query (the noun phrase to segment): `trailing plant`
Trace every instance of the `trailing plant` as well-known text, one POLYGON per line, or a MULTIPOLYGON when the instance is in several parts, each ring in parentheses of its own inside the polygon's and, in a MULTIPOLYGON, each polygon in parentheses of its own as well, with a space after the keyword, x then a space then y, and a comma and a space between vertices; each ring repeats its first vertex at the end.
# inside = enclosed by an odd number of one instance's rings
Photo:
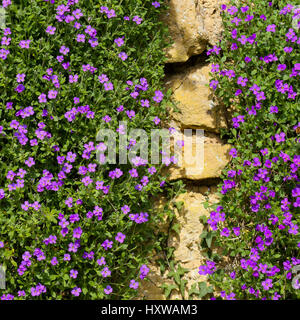
MULTIPOLYGON (((167 28, 159 21, 159 15, 167 9, 166 5, 156 1, 128 0, 86 1, 2 0, 2 6, 5 11, 5 27, 1 31, 0 66, 0 262, 6 273, 6 290, 0 290, 2 300, 22 299, 131 299, 137 295, 140 281, 146 277, 149 271, 147 264, 153 250, 161 245, 155 239, 155 226, 164 218, 164 214, 153 208, 152 201, 153 197, 164 192, 168 194, 176 185, 167 182, 160 169, 175 160, 165 158, 160 165, 152 165, 139 156, 126 163, 115 164, 107 161, 108 141, 98 141, 97 134, 100 129, 109 129, 117 135, 116 142, 117 147, 126 129, 142 128, 150 138, 151 130, 157 128, 166 117, 166 104, 169 100, 171 92, 161 92, 164 73, 164 49, 170 45, 167 28), (121 125, 120 121, 127 122, 127 128, 121 125)), ((133 150, 139 139, 128 139, 128 150, 133 150)))
POLYGON ((221 12, 224 25, 223 37, 218 46, 214 46, 207 51, 212 65, 210 86, 228 109, 233 109, 232 128, 227 133, 233 146, 230 152, 232 160, 222 175, 222 183, 219 188, 221 198, 219 204, 211 213, 207 222, 210 230, 202 237, 206 239, 208 234, 215 234, 215 246, 222 250, 222 259, 208 259, 205 265, 200 266, 199 271, 201 275, 209 275, 209 280, 218 292, 212 299, 220 298, 227 299, 299 299, 300 295, 299 273, 300 255, 299 211, 300 191, 298 172, 300 164, 299 145, 300 124, 299 119, 300 32, 299 25, 300 10, 296 0, 289 3, 280 0, 271 2, 254 0, 238 2, 233 0, 229 5, 222 5, 221 12))

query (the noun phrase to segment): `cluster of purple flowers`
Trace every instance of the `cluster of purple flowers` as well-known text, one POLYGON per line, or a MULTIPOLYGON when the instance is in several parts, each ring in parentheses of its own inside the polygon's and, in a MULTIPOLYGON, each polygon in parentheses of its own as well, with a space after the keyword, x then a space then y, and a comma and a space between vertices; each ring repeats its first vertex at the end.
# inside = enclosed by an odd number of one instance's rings
MULTIPOLYGON (((211 212, 207 223, 213 231, 217 231, 217 237, 222 245, 227 244, 231 247, 235 240, 249 246, 249 258, 239 258, 240 265, 228 277, 235 280, 239 274, 251 284, 258 283, 252 286, 245 283, 239 288, 246 293, 237 290, 228 294, 223 290, 220 295, 223 299, 235 299, 237 294, 245 298, 249 294, 255 298, 264 300, 269 299, 277 300, 281 298, 277 291, 279 278, 292 279, 291 268, 299 264, 296 251, 300 249, 299 234, 299 221, 296 209, 299 207, 299 155, 294 154, 293 141, 300 142, 290 127, 298 133, 300 126, 289 123, 289 119, 284 118, 287 104, 294 106, 298 96, 297 85, 292 79, 299 76, 300 64, 288 55, 296 51, 300 42, 297 31, 281 23, 268 22, 267 14, 258 16, 257 11, 247 6, 241 7, 222 5, 221 10, 224 17, 230 21, 233 26, 227 37, 225 46, 214 46, 206 53, 211 56, 212 66, 211 70, 213 78, 210 82, 210 87, 224 96, 224 89, 219 85, 226 83, 227 88, 231 87, 232 93, 229 103, 236 101, 236 106, 241 115, 233 115, 232 124, 236 145, 229 152, 233 159, 233 164, 224 179, 220 191, 223 197, 217 209, 211 212), (233 55, 230 51, 237 50, 244 62, 234 70, 221 67, 228 65, 232 67, 232 59, 229 64, 223 62, 224 58, 218 57, 222 48, 225 52, 226 45, 231 60, 233 55), (260 50, 259 45, 267 47, 265 42, 279 37, 280 29, 285 30, 285 40, 282 44, 282 48, 271 48, 272 51, 260 50), (255 79, 256 69, 276 74, 270 83, 263 83, 260 76, 255 79), (288 239, 289 243, 285 248, 286 252, 279 252, 275 263, 266 262, 277 250, 283 243, 281 239, 288 239), (255 33, 246 34, 248 26, 257 22, 265 27, 255 33), (235 197, 242 202, 241 207, 234 210, 231 203, 238 205, 236 201, 231 201, 230 197, 235 197), (244 148, 251 148, 254 155, 251 159, 244 148), (262 137, 260 141, 253 141, 253 136, 262 137), (279 262, 286 257, 283 269, 279 262), (251 142, 245 147, 249 134, 251 142)), ((299 10, 289 4, 279 10, 279 14, 299 19, 299 10)), ((213 273, 209 264, 200 266, 198 273, 204 275, 213 273)), ((273 10, 273 2, 268 2, 266 10, 273 10)), ((234 287, 237 282, 231 282, 227 287, 234 287)))
POLYGON ((211 261, 212 260, 207 260, 205 265, 201 265, 199 268, 198 272, 200 275, 204 275, 213 274, 216 270, 216 266, 215 262, 211 261))
MULTIPOLYGON (((81 92, 80 85, 92 79, 105 95, 122 93, 117 79, 110 79, 109 71, 102 71, 93 59, 74 63, 75 49, 92 50, 99 45, 98 27, 87 24, 94 20, 87 17, 83 19, 84 11, 76 6, 79 0, 68 0, 62 5, 50 0, 54 14, 55 20, 42 31, 51 45, 47 57, 51 56, 51 61, 45 60, 38 72, 33 74, 31 69, 21 69, 13 75, 12 101, 6 102, 5 115, 10 121, 0 126, 0 133, 19 142, 23 168, 12 165, 7 166, 5 185, 0 190, 0 198, 5 204, 22 193, 21 202, 17 199, 22 215, 40 216, 48 226, 48 221, 54 222, 47 234, 32 244, 32 250, 25 251, 17 269, 19 276, 26 275, 31 267, 42 263, 56 274, 56 268, 71 261, 77 264, 68 269, 67 274, 72 280, 79 281, 79 262, 92 264, 96 260, 98 265, 105 265, 101 273, 104 278, 109 277, 113 271, 107 264, 104 257, 98 258, 99 251, 103 253, 118 246, 127 247, 127 236, 121 228, 107 239, 102 239, 97 250, 88 247, 87 242, 88 227, 103 224, 110 219, 111 212, 103 212, 102 203, 104 198, 114 186, 116 192, 118 188, 118 179, 127 175, 131 180, 133 192, 140 191, 149 184, 156 171, 155 166, 148 166, 148 161, 137 156, 131 160, 131 167, 122 167, 105 171, 101 177, 95 161, 96 150, 104 151, 108 148, 103 142, 96 146, 94 141, 86 139, 90 123, 94 129, 95 119, 100 113, 104 125, 112 125, 116 118, 115 113, 129 118, 133 124, 139 112, 145 112, 151 105, 151 96, 156 106, 165 98, 162 91, 150 87, 149 80, 142 76, 137 79, 130 78, 124 81, 124 91, 130 100, 130 108, 126 107, 126 96, 123 100, 124 104, 112 108, 115 114, 102 114, 98 103, 84 101, 91 99, 81 92), (65 28, 72 28, 72 39, 74 47, 59 38, 65 28), (84 122, 86 132, 72 145, 72 134, 77 133, 77 127, 83 127, 84 122), (42 89, 31 90, 32 80, 41 85, 42 89), (69 95, 71 103, 66 103, 65 97, 69 95), (23 197, 23 191, 28 189, 29 193, 23 197), (41 157, 44 152, 48 158, 41 157), (96 221, 91 220, 95 215, 96 221)), ((22 37, 15 43, 13 33, 10 28, 5 28, 1 39, 0 58, 2 63, 11 63, 12 56, 16 54, 25 59, 35 57, 41 43, 30 35, 22 37)), ((120 217, 127 214, 127 226, 145 223, 149 220, 149 213, 143 212, 132 214, 129 206, 123 202, 118 209, 120 217)), ((114 40, 114 48, 119 50, 116 55, 128 65, 131 61, 128 57, 130 51, 126 50, 128 36, 118 35, 114 40)), ((34 279, 29 292, 19 289, 17 297, 25 297, 26 293, 35 298, 51 290, 34 279)), ((100 6, 101 20, 111 19, 117 17, 115 10, 100 6)), ((72 282, 69 293, 77 297, 85 290, 72 282)), ((136 28, 144 21, 140 16, 136 15, 132 17, 124 16, 124 21, 133 21, 136 28)), ((140 279, 144 279, 150 271, 146 264, 140 266, 139 275, 140 279)), ((132 278, 128 286, 136 290, 140 284, 132 278)), ((113 293, 113 288, 108 284, 103 290, 106 295, 113 293)), ((156 126, 162 121, 157 115, 151 118, 156 126)), ((1 300, 15 299, 13 295, 7 294, 2 296, 1 300)), ((2 0, 3 7, 9 7, 11 0, 2 0)), ((166 165, 176 161, 172 158, 164 160, 166 165)), ((137 143, 132 138, 129 143, 129 149, 137 143)), ((151 4, 155 8, 160 8, 160 3, 156 1, 151 4)), ((156 185, 162 186, 166 184, 164 180, 156 185)), ((4 242, 0 241, 0 248, 4 246, 4 242)), ((122 133, 124 128, 118 128, 122 133)), ((104 154, 100 161, 105 159, 104 154)))
POLYGON ((294 92, 293 86, 283 82, 282 80, 278 79, 275 82, 275 87, 277 91, 283 94, 288 93, 288 99, 295 99, 297 95, 297 92, 294 92))
POLYGON ((137 223, 138 224, 144 223, 148 221, 148 216, 149 216, 147 212, 141 212, 139 213, 133 214, 129 214, 129 216, 130 220, 131 220, 137 223))
POLYGON ((145 264, 141 266, 140 269, 140 279, 142 279, 142 280, 146 277, 150 270, 147 266, 147 264, 146 266, 145 264))
POLYGON ((69 122, 73 122, 76 118, 76 115, 79 114, 83 114, 88 119, 93 119, 96 113, 91 110, 89 105, 85 105, 85 106, 74 107, 70 110, 65 113, 65 117, 69 122))

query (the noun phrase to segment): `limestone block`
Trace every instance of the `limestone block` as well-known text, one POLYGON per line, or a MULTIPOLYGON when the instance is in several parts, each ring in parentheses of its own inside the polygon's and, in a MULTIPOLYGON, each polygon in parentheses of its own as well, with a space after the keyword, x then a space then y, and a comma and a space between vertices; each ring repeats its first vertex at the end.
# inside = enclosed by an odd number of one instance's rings
POLYGON ((226 127, 226 122, 224 112, 220 107, 214 104, 211 90, 208 86, 210 80, 209 73, 211 69, 211 65, 200 65, 202 64, 188 68, 183 72, 177 73, 166 78, 165 85, 167 89, 171 88, 173 93, 172 98, 176 104, 180 112, 172 112, 173 108, 171 106, 171 115, 181 128, 200 128, 214 132, 219 132, 219 129, 226 127))
POLYGON ((167 62, 171 63, 178 62, 185 62, 192 56, 202 53, 206 48, 208 44, 218 44, 221 37, 222 29, 222 22, 220 14, 220 5, 225 1, 217 0, 170 0, 168 13, 161 18, 169 27, 170 34, 174 42, 172 46, 166 51, 167 62))

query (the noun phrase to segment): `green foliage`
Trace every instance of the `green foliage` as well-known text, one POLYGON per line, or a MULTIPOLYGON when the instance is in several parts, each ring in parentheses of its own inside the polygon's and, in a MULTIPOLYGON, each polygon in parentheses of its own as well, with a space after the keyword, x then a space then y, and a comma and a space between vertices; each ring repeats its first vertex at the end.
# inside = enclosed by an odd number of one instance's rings
POLYGON ((159 20, 159 15, 164 13, 168 6, 164 4, 155 9, 151 1, 111 0, 104 2, 109 10, 113 9, 117 16, 108 18, 106 12, 101 12, 103 3, 98 1, 79 1, 65 15, 72 14, 73 10, 80 8, 83 14, 79 21, 81 25, 80 31, 74 27, 74 22, 58 22, 56 8, 69 1, 55 1, 55 5, 42 0, 35 1, 23 0, 13 2, 6 10, 6 27, 11 28, 11 45, 0 47, 9 49, 9 54, 0 60, 0 188, 6 195, 0 199, 0 240, 4 246, 0 251, 0 261, 6 270, 6 290, 0 290, 3 295, 11 294, 17 299, 77 299, 72 289, 81 288, 79 299, 133 299, 139 292, 129 286, 131 280, 139 281, 141 266, 148 263, 154 249, 161 250, 163 237, 156 234, 156 226, 170 213, 153 208, 153 198, 164 193, 169 200, 181 187, 181 183, 167 183, 160 170, 163 165, 155 165, 156 172, 150 175, 148 171, 149 165, 136 167, 139 178, 133 178, 128 172, 134 167, 130 163, 118 165, 99 163, 94 150, 85 153, 88 144, 96 145, 96 135, 99 129, 118 130, 120 120, 128 122, 128 132, 135 128, 143 128, 150 138, 151 129, 157 128, 152 119, 159 117, 162 121, 167 118, 166 107, 172 91, 165 92, 163 101, 155 103, 154 95, 162 86, 164 74, 164 49, 170 45, 168 30, 159 20), (23 178, 24 186, 10 190, 9 184, 16 183, 17 176, 12 182, 5 177, 11 171, 17 173, 20 168, 27 171, 23 178), (10 125, 14 119, 26 128, 26 143, 21 145, 16 136, 17 130, 10 125), (86 173, 94 182, 86 185, 82 180, 84 176, 78 173, 79 168, 97 163, 97 170, 86 173), (113 85, 114 90, 105 90, 98 78, 101 74, 106 74, 113 85), (94 41, 84 30, 90 25, 97 31, 97 45, 92 46, 88 40, 94 41), (16 79, 17 74, 27 74, 24 83, 25 88, 21 93, 15 90, 19 84, 16 79), (147 88, 140 89, 138 99, 129 95, 140 85, 141 78, 147 79, 147 88), (75 162, 65 160, 62 164, 58 164, 57 156, 66 156, 70 152, 76 154, 75 162), (15 113, 29 106, 33 108, 34 114, 23 118, 15 113), (145 212, 149 215, 144 223, 136 223, 132 215, 145 212), (26 252, 31 253, 30 264, 21 270, 24 262, 22 255, 26 252), (32 291, 39 283, 46 287, 46 292, 34 295, 32 291), (88 105, 93 115, 87 117, 85 112, 76 111, 80 104, 82 109, 88 105), (150 179, 140 191, 136 188, 145 175, 150 179), (27 201, 30 205, 36 202, 41 206, 36 210, 30 207, 26 210, 22 207, 27 201), (110 173, 117 168, 124 173, 118 178, 111 178, 110 173), (97 206, 103 209, 103 214, 88 216, 97 206), (124 44, 120 49, 113 40, 124 36, 124 44), (36 130, 44 129, 48 136, 38 139, 36 130), (72 235, 79 226, 83 230, 79 240, 72 235), (29 48, 21 48, 19 44, 23 40, 31 40, 29 48), (78 34, 86 34, 85 43, 75 41, 78 34), (140 106, 140 99, 149 99, 149 108, 140 106), (94 188, 97 180, 110 189, 104 192, 102 187, 94 188), (118 232, 127 236, 123 242, 115 240, 118 232), (59 52, 62 46, 68 47, 71 51, 66 55, 59 52), (55 243, 46 243, 49 235, 58 237, 55 243), (106 248, 102 245, 106 240, 114 242, 112 248, 106 248), (30 167, 24 164, 31 156, 36 163, 30 167), (130 120, 125 111, 135 110, 135 117, 130 120), (77 242, 79 246, 75 252, 70 251, 70 244, 77 242), (98 68, 93 71, 84 71, 83 64, 98 68), (57 90, 56 99, 49 98, 49 90, 57 90), (45 31, 50 26, 56 26, 53 36, 45 31), (130 213, 124 214, 120 208, 126 205, 130 207, 130 213), (128 58, 123 60, 118 56, 121 51, 127 52, 128 58), (112 274, 104 278, 103 271, 107 266, 112 274), (64 65, 56 57, 61 55, 70 65, 64 65), (76 278, 69 277, 71 269, 79 272, 76 278), (71 83, 69 75, 78 75, 78 81, 71 83), (38 259, 37 248, 44 253, 45 259, 38 259), (111 285, 113 292, 107 295, 104 289, 111 285), (38 101, 44 92, 48 102, 38 101), (64 168, 65 163, 73 166, 68 173, 64 168), (65 254, 71 254, 71 261, 64 260, 65 254), (142 23, 135 23, 134 17, 142 18, 142 23), (77 220, 69 222, 71 215, 77 215, 77 220), (26 297, 18 296, 18 291, 25 291, 26 297), (125 107, 121 113, 115 109, 121 105, 125 107), (106 264, 102 265, 97 262, 105 257, 106 264), (68 113, 75 111, 74 118, 68 118, 68 113), (58 88, 54 84, 53 75, 57 77, 58 88), (79 97, 80 103, 76 104, 73 97, 79 97), (8 108, 7 102, 13 102, 12 108, 8 108), (73 203, 67 204, 66 200, 73 198, 73 203), (70 223, 62 227, 63 219, 70 223), (48 182, 43 181, 46 175, 50 176, 48 182), (59 264, 52 263, 55 256, 59 264), (37 145, 30 142, 37 138, 37 145), (102 120, 109 115, 110 121, 102 120), (58 178, 64 171, 66 176, 58 178), (124 21, 125 15, 131 18, 124 21), (130 80, 132 85, 126 84, 130 80))
POLYGON ((185 288, 187 283, 187 279, 183 279, 184 275, 188 272, 188 269, 183 268, 180 264, 176 264, 176 269, 175 266, 175 261, 171 261, 169 265, 169 271, 166 277, 172 279, 172 283, 163 283, 160 287, 164 290, 164 294, 167 300, 169 298, 173 290, 174 290, 181 294, 182 299, 185 299, 185 288))
POLYGON ((233 147, 230 153, 232 160, 222 174, 223 183, 219 186, 220 202, 212 211, 209 219, 201 218, 208 225, 201 236, 201 245, 210 249, 212 245, 222 251, 222 260, 211 254, 207 257, 215 262, 201 267, 200 274, 209 274, 209 280, 214 286, 216 291, 221 291, 221 297, 227 299, 299 299, 300 293, 292 284, 293 268, 299 264, 300 236, 298 228, 300 223, 299 206, 299 179, 297 175, 299 168, 299 87, 299 60, 300 56, 299 43, 299 29, 293 27, 297 14, 293 11, 298 1, 290 1, 291 5, 287 5, 285 1, 253 1, 232 1, 222 13, 224 31, 221 43, 208 51, 209 59, 213 65, 210 85, 215 91, 215 96, 232 114, 232 128, 225 133, 233 147))

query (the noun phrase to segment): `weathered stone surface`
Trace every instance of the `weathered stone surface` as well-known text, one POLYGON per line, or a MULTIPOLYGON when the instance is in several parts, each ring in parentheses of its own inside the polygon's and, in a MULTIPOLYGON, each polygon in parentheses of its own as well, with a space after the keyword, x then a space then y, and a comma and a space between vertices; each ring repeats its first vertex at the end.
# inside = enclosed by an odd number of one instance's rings
POLYGON ((210 194, 208 199, 210 203, 215 203, 219 200, 216 195, 217 190, 216 186, 211 187, 191 185, 187 187, 187 193, 178 196, 177 201, 183 201, 184 204, 180 211, 176 211, 176 222, 180 224, 181 227, 179 235, 172 233, 169 239, 168 246, 175 247, 174 256, 175 261, 178 261, 182 267, 189 270, 184 277, 187 281, 186 296, 193 283, 197 282, 206 281, 207 277, 198 275, 198 269, 200 265, 206 263, 200 247, 199 249, 200 239, 200 235, 203 230, 203 225, 200 221, 200 216, 204 215, 209 217, 210 211, 204 208, 203 204, 206 200, 205 193, 209 192, 210 194))
POLYGON ((171 36, 175 43, 168 50, 166 54, 168 61, 166 62, 186 62, 191 55, 199 54, 205 50, 206 46, 206 42, 203 35, 204 31, 203 26, 203 22, 196 9, 195 2, 194 0, 171 0, 169 3, 170 9, 166 16, 164 16, 162 20, 167 23, 171 36))
POLYGON ((208 43, 216 45, 220 38, 222 30, 222 23, 220 15, 220 8, 221 0, 170 0, 169 3, 170 8, 168 14, 161 19, 168 25, 171 36, 175 43, 167 50, 166 55, 169 63, 178 62, 183 62, 187 61, 189 57, 199 54, 205 50, 208 43))
MULTIPOLYGON (((205 209, 202 202, 206 202, 205 193, 209 192, 209 202, 214 204, 218 200, 216 193, 217 189, 216 186, 209 187, 203 186, 193 186, 191 185, 187 187, 187 192, 178 196, 176 200, 184 203, 180 211, 176 210, 175 213, 176 215, 174 223, 179 223, 181 227, 179 234, 177 234, 172 231, 169 236, 168 245, 175 248, 174 255, 175 262, 175 267, 179 264, 189 271, 182 277, 188 281, 186 286, 185 295, 186 299, 188 296, 188 291, 194 283, 206 281, 207 277, 198 274, 198 269, 200 265, 204 263, 203 255, 199 246, 200 241, 199 237, 203 230, 203 226, 199 219, 203 215, 209 216, 210 211, 205 209)), ((162 276, 157 263, 153 260, 149 265, 151 270, 147 281, 142 281, 140 291, 140 296, 148 300, 153 299, 164 300, 165 298, 163 291, 159 286, 164 283, 172 284, 175 281, 167 277, 168 269, 162 276)), ((182 299, 180 292, 174 289, 169 299, 182 299)))
POLYGON ((181 129, 186 128, 201 128, 210 131, 218 132, 221 127, 226 127, 226 122, 223 110, 219 107, 215 105, 212 99, 212 93, 208 85, 210 80, 209 73, 211 69, 211 65, 197 65, 187 69, 183 72, 172 75, 165 80, 165 84, 166 88, 171 88, 173 92, 172 98, 177 105, 180 112, 171 112, 171 116, 177 121, 181 129))
POLYGON ((222 20, 220 14, 220 10, 221 4, 225 4, 230 2, 227 0, 195 0, 196 6, 199 11, 200 15, 203 19, 205 37, 210 45, 218 45, 219 41, 221 38, 223 30, 222 20))
MULTIPOLYGON (((184 201, 181 210, 175 210, 175 218, 172 222, 180 225, 179 233, 171 232, 168 219, 156 229, 169 235, 167 247, 175 247, 174 255, 175 267, 179 264, 188 271, 183 277, 187 282, 184 298, 188 298, 188 291, 194 283, 207 281, 207 277, 198 275, 198 267, 204 263, 204 259, 199 237, 203 230, 203 226, 199 219, 203 215, 208 216, 210 211, 204 208, 203 203, 208 198, 210 203, 218 202, 216 186, 210 187, 194 185, 203 182, 200 180, 219 178, 221 172, 230 159, 228 152, 231 146, 223 143, 218 135, 220 128, 226 127, 225 113, 213 103, 212 94, 208 86, 210 66, 205 62, 206 58, 205 51, 208 45, 218 45, 222 32, 222 20, 220 16, 220 5, 228 0, 169 0, 170 11, 161 19, 168 24, 174 43, 166 52, 167 60, 171 75, 167 75, 165 83, 166 89, 172 88, 174 101, 179 109, 180 113, 175 113, 170 105, 171 118, 168 124, 178 130, 173 140, 184 140, 185 144, 183 148, 183 160, 179 166, 168 167, 166 170, 170 172, 170 180, 181 179, 190 179, 186 194, 178 195, 175 201, 184 201), (194 142, 191 149, 193 153, 186 158, 184 156, 189 154, 187 134, 184 129, 204 129, 204 136, 198 140, 197 145, 203 146, 202 152, 199 158, 202 160, 203 170, 201 170, 201 163, 189 163, 196 153, 196 136, 193 136, 194 142), (173 62, 181 62, 174 65, 173 62)), ((174 284, 174 279, 167 278, 169 268, 162 276, 157 259, 167 259, 159 252, 148 264, 151 270, 146 280, 141 281, 139 292, 139 299, 147 299, 166 300, 163 291, 160 287, 163 283, 174 284)), ((183 299, 179 290, 173 290, 170 299, 183 299)), ((164 198, 154 201, 158 207, 164 206, 164 198)))
POLYGON ((167 278, 166 275, 167 274, 161 275, 160 268, 157 262, 156 262, 159 257, 160 256, 156 256, 153 260, 149 261, 148 266, 150 269, 150 271, 146 279, 148 280, 142 280, 140 286, 138 299, 153 300, 166 300, 163 289, 159 287, 164 283, 171 284, 175 282, 167 278))
MULTIPOLYGON (((211 133, 204 132, 204 138, 203 149, 198 145, 198 149, 199 154, 196 158, 196 138, 197 137, 193 136, 193 141, 192 146, 188 148, 187 144, 183 147, 182 158, 182 162, 177 164, 181 166, 173 166, 168 169, 170 175, 169 180, 184 179, 198 180, 218 178, 230 159, 229 151, 231 147, 229 144, 224 144, 222 140, 216 135, 211 133), (194 160, 193 162, 187 153, 185 157, 185 149, 189 149, 194 153, 192 153, 194 160), (202 158, 204 160, 201 162, 202 158)), ((184 139, 187 138, 183 135, 184 139)))

